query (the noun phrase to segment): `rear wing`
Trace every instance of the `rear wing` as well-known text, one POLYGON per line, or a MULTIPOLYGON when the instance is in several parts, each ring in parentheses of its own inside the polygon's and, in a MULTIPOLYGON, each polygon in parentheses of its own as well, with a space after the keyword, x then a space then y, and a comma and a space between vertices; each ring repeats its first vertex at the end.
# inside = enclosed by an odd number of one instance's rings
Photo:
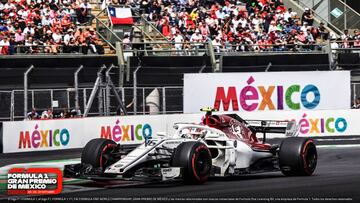
POLYGON ((266 134, 267 133, 274 133, 285 134, 285 136, 289 137, 293 137, 298 135, 299 130, 299 126, 297 125, 295 121, 286 121, 266 120, 246 120, 248 127, 256 131, 257 132, 266 134))

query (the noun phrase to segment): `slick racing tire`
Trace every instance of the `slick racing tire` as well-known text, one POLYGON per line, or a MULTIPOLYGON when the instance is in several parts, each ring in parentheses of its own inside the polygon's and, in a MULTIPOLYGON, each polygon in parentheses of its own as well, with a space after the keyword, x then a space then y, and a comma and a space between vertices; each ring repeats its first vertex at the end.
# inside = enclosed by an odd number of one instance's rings
POLYGON ((97 168, 101 167, 103 171, 107 166, 108 166, 117 161, 112 159, 111 152, 113 152, 117 146, 117 144, 112 140, 101 138, 95 138, 97 139, 93 139, 87 143, 85 147, 83 148, 81 158, 81 163, 86 164, 90 164, 93 168, 97 168))
POLYGON ((312 175, 315 170, 317 163, 317 152, 316 147, 312 139, 305 138, 299 137, 291 137, 285 139, 281 144, 279 154, 279 162, 280 168, 283 174, 287 176, 308 176, 312 175))
POLYGON ((172 167, 181 167, 184 181, 189 184, 201 184, 207 181, 208 177, 209 177, 212 164, 212 161, 210 152, 206 145, 200 142, 184 142, 179 145, 175 150, 172 157, 171 164, 172 167))

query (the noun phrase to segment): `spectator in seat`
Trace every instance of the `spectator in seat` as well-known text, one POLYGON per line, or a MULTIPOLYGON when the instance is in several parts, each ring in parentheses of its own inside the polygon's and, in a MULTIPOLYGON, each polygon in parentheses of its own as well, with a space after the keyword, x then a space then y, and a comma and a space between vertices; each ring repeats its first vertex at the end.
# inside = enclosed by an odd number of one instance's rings
POLYGON ((50 43, 51 51, 52 54, 57 54, 59 51, 59 45, 61 45, 57 43, 53 40, 55 39, 50 38, 49 43, 50 43))
POLYGON ((15 47, 16 45, 15 41, 15 37, 13 34, 10 38, 9 43, 10 43, 9 48, 9 55, 14 55, 12 54, 16 53, 15 47))
POLYGON ((348 30, 346 29, 345 28, 344 33, 345 34, 341 35, 341 39, 343 40, 347 39, 348 40, 352 39, 352 36, 350 35, 348 30))
POLYGON ((284 21, 288 22, 292 20, 292 18, 294 18, 297 14, 297 13, 292 11, 292 8, 289 8, 287 12, 284 13, 284 21))
POLYGON ((359 30, 355 30, 354 33, 354 38, 353 36, 354 42, 354 46, 353 44, 354 48, 360 48, 360 31, 359 30))
POLYGON ((50 40, 51 39, 45 39, 44 44, 43 42, 44 49, 44 53, 52 53, 51 45, 50 40))
POLYGON ((7 32, 8 30, 7 25, 6 27, 6 22, 3 20, 4 21, 0 21, 0 32, 7 32))
POLYGON ((355 101, 354 105, 351 107, 354 109, 360 109, 360 97, 358 97, 355 101))
POLYGON ((40 49, 39 45, 41 45, 41 43, 38 39, 34 39, 36 40, 33 40, 32 53, 33 54, 40 53, 40 49))
POLYGON ((162 31, 161 29, 162 34, 166 37, 169 37, 170 35, 170 28, 169 23, 167 19, 164 19, 161 28, 162 26, 162 31))
POLYGON ((27 119, 30 120, 38 119, 39 118, 39 114, 37 113, 35 108, 33 108, 32 111, 27 113, 27 119))
POLYGON ((34 23, 28 23, 24 30, 23 29, 23 33, 27 36, 33 36, 35 34, 35 30, 33 24, 34 23))
POLYGON ((74 37, 73 34, 73 29, 69 28, 71 29, 68 29, 66 34, 64 35, 63 40, 63 52, 66 53, 71 53, 71 47, 69 46, 70 42, 70 40, 74 37))
POLYGON ((357 99, 356 97, 355 103, 353 107, 353 109, 360 109, 360 97, 358 97, 357 99))
POLYGON ((42 112, 41 119, 52 119, 53 117, 53 112, 51 108, 50 108, 47 110, 42 112))
POLYGON ((352 36, 350 35, 348 30, 346 30, 348 29, 344 30, 344 34, 342 35, 341 36, 342 43, 341 46, 343 48, 351 48, 352 44, 352 40, 353 40, 352 36))
POLYGON ((65 15, 61 20, 61 26, 64 30, 65 29, 69 28, 72 23, 71 22, 70 16, 69 15, 65 15))
POLYGON ((300 41, 301 43, 305 44, 306 42, 306 35, 301 29, 300 33, 296 36, 296 39, 300 41))
POLYGON ((54 54, 58 53, 58 48, 60 44, 61 46, 62 40, 62 35, 60 31, 60 29, 56 29, 54 33, 52 35, 52 40, 49 42, 52 42, 52 53, 54 54))
POLYGON ((91 23, 94 17, 95 16, 91 14, 92 5, 87 1, 89 0, 84 0, 80 5, 78 9, 77 16, 78 20, 80 24, 84 24, 91 23))
POLYGON ((328 40, 329 38, 329 32, 325 27, 323 22, 321 22, 318 31, 319 29, 319 34, 323 40, 328 40))
POLYGON ((202 42, 203 40, 202 35, 201 35, 199 30, 197 29, 196 28, 195 33, 192 34, 190 40, 190 42, 194 42, 194 43, 193 45, 197 47, 198 49, 201 44, 195 42, 202 42))
POLYGON ((62 36, 59 29, 56 29, 54 33, 52 34, 52 38, 56 44, 57 42, 58 44, 62 42, 62 36))
POLYGON ((98 39, 95 38, 94 43, 95 41, 95 47, 97 51, 98 54, 101 55, 105 53, 104 46, 104 44, 102 40, 98 39))
POLYGON ((0 42, 0 54, 3 55, 9 55, 9 48, 10 44, 9 40, 7 36, 4 36, 2 40, 0 42))
POLYGON ((85 39, 84 42, 83 41, 81 48, 82 46, 82 53, 86 55, 87 53, 88 55, 89 48, 92 53, 96 53, 97 52, 94 39, 93 38, 91 34, 90 33, 89 29, 88 28, 84 34, 85 39))
POLYGON ((301 21, 303 26, 304 22, 307 22, 309 26, 312 26, 313 24, 314 18, 312 12, 309 8, 305 8, 305 11, 302 16, 302 17, 301 21))
POLYGON ((125 49, 127 50, 131 49, 131 46, 130 42, 131 44, 130 38, 128 34, 125 34, 123 40, 122 40, 124 48, 125 49))
POLYGON ((95 30, 94 28, 90 28, 88 33, 87 36, 89 39, 89 41, 88 46, 92 49, 90 50, 94 53, 97 53, 96 44, 96 43, 98 39, 96 35, 95 30))
POLYGON ((70 113, 66 107, 60 115, 61 115, 61 118, 70 118, 71 117, 70 113))
POLYGON ((85 36, 82 28, 78 28, 74 35, 75 40, 80 44, 82 44, 85 40, 85 36))
POLYGON ((270 24, 269 28, 268 33, 275 32, 278 28, 275 21, 272 21, 270 24))
POLYGON ((7 26, 6 26, 8 30, 9 33, 14 33, 16 29, 15 28, 11 21, 9 19, 7 22, 7 26))
POLYGON ((182 55, 182 50, 184 39, 182 35, 178 33, 180 32, 178 31, 176 31, 176 32, 173 39, 175 43, 176 54, 178 55, 182 55))
POLYGON ((218 53, 220 53, 221 45, 222 45, 221 42, 221 38, 218 36, 217 35, 214 39, 213 41, 212 39, 212 44, 214 48, 214 50, 218 53))
POLYGON ((68 46, 69 46, 71 53, 79 53, 79 45, 78 41, 77 41, 73 38, 71 38, 68 46))
POLYGON ((25 41, 24 46, 25 44, 24 51, 25 49, 25 53, 33 53, 33 39, 30 35, 25 41))
POLYGON ((308 26, 308 22, 304 22, 300 29, 301 31, 306 32, 308 32, 306 31, 312 27, 310 27, 308 26))
POLYGON ((335 56, 336 50, 333 49, 338 49, 339 47, 339 45, 336 41, 336 37, 332 38, 331 38, 330 42, 330 46, 332 50, 332 52, 335 58, 335 56))

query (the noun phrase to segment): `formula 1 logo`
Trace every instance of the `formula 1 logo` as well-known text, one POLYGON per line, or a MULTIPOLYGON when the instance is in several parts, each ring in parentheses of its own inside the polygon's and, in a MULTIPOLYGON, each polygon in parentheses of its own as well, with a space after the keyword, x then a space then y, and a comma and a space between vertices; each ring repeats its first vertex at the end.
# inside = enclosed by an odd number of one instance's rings
POLYGON ((7 187, 8 195, 53 195, 61 193, 62 189, 62 173, 60 169, 54 168, 31 168, 27 169, 21 168, 14 168, 8 171, 7 182, 7 187))

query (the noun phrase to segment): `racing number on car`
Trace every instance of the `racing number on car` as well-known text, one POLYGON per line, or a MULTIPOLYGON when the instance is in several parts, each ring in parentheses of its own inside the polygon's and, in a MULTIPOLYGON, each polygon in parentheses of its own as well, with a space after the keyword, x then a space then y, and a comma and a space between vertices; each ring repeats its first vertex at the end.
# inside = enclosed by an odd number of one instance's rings
POLYGON ((242 131, 242 130, 241 126, 237 125, 231 125, 232 133, 237 136, 237 137, 241 139, 242 131))

